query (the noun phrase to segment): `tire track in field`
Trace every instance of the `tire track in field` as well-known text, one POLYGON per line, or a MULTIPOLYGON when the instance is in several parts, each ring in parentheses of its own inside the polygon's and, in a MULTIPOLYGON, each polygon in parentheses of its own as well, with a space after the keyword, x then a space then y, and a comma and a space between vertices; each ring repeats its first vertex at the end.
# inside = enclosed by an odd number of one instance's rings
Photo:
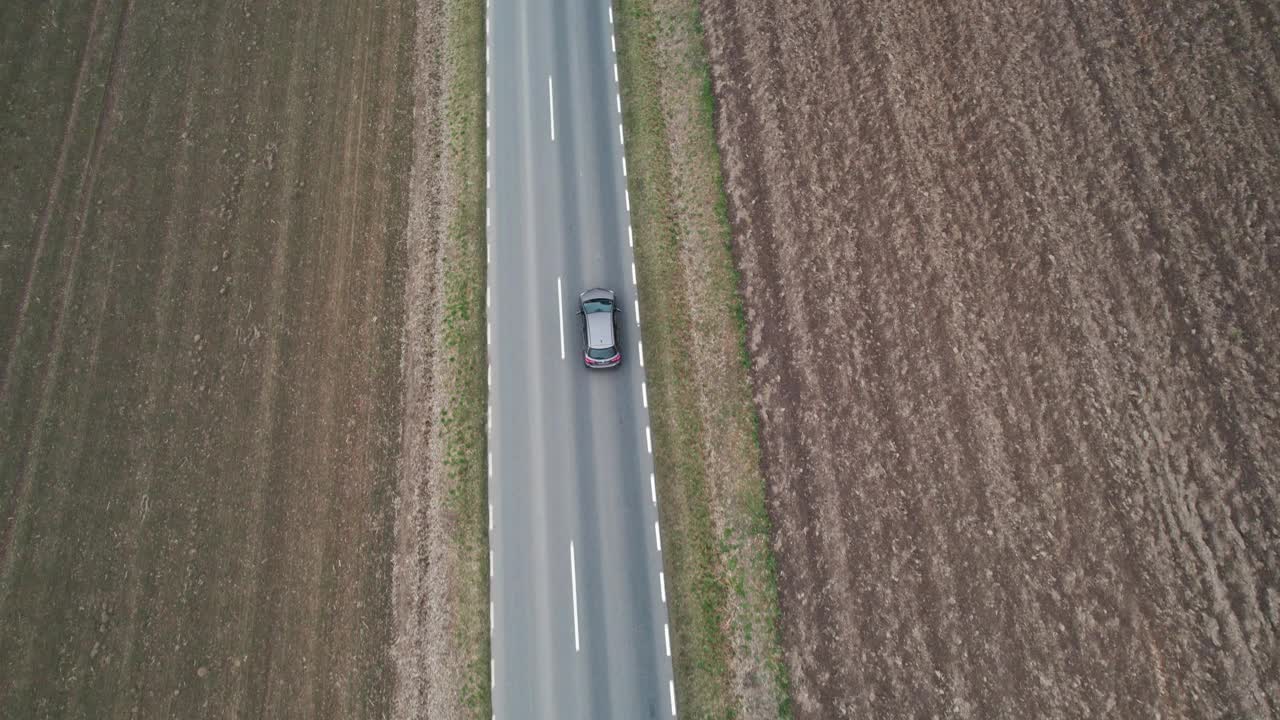
MULTIPOLYGON (((11 545, 16 526, 22 523, 29 508, 28 500, 33 476, 38 473, 38 462, 42 449, 42 431, 49 416, 53 394, 61 365, 66 316, 74 296, 78 276, 77 272, 87 216, 94 196, 94 185, 103 149, 112 129, 115 99, 121 87, 123 71, 119 67, 119 55, 127 40, 128 20, 132 0, 124 0, 117 23, 115 40, 108 62, 107 80, 100 111, 92 133, 92 140, 81 175, 79 209, 71 230, 73 242, 64 277, 53 302, 59 309, 53 321, 53 335, 49 360, 38 387, 39 405, 34 421, 25 432, 14 453, 17 458, 12 502, 13 514, 6 518, 0 534, 0 571, 7 575, 12 566, 11 545)), ((8 356, 11 363, 17 358, 15 331, 15 346, 8 356)), ((8 386, 12 365, 6 368, 5 392, 8 386)), ((0 596, 0 607, 4 606, 7 597, 0 596)), ((26 313, 24 301, 20 313, 26 313)))
MULTIPOLYGON (((176 279, 179 261, 185 250, 178 228, 194 199, 190 183, 193 167, 194 143, 185 139, 191 128, 195 102, 194 88, 198 69, 203 67, 201 60, 214 53, 192 53, 187 60, 183 84, 186 90, 178 102, 184 107, 178 131, 181 147, 174 174, 174 188, 166 215, 165 233, 161 243, 161 273, 151 305, 155 312, 155 337, 141 366, 146 367, 145 376, 151 379, 141 406, 145 419, 129 445, 126 456, 137 459, 138 468, 123 496, 138 499, 125 536, 119 545, 123 566, 139 569, 144 546, 142 540, 144 532, 156 518, 149 515, 149 500, 156 478, 157 457, 161 450, 145 445, 162 435, 157 408, 169 405, 174 384, 181 380, 166 370, 170 361, 167 349, 185 340, 174 336, 173 325, 179 310, 179 296, 176 279)), ((121 596, 122 636, 119 652, 125 667, 136 667, 143 661, 136 650, 140 628, 139 618, 143 581, 142 572, 134 572, 127 579, 121 596)), ((133 698, 129 672, 120 672, 115 687, 115 694, 122 702, 133 698)), ((224 28, 225 12, 219 14, 209 27, 224 28)), ((211 47, 222 34, 215 32, 205 36, 211 47)))
MULTIPOLYGON (((342 525, 342 518, 355 503, 339 469, 351 466, 350 457, 344 450, 348 445, 338 437, 350 429, 347 419, 352 417, 351 398, 357 378, 342 378, 352 365, 359 366, 358 354, 368 336, 369 318, 359 324, 358 343, 326 346, 328 377, 324 382, 317 405, 322 417, 319 445, 324 448, 330 473, 327 497, 342 499, 328 505, 328 525, 336 531, 313 549, 316 570, 311 577, 311 612, 319 621, 321 631, 309 635, 306 656, 325 658, 319 647, 332 645, 334 633, 343 630, 332 625, 322 607, 325 600, 343 596, 352 586, 337 577, 338 570, 328 564, 340 562, 339 550, 354 540, 342 525), (323 587, 326 581, 334 586, 331 591, 323 587)), ((361 275, 350 269, 356 250, 356 231, 365 227, 360 209, 363 185, 362 161, 364 157, 371 55, 376 48, 367 42, 376 14, 367 9, 356 33, 359 61, 352 58, 359 70, 352 75, 348 96, 354 99, 347 109, 343 124, 346 129, 336 183, 333 223, 335 256, 330 264, 333 279, 323 300, 327 321, 322 332, 329 338, 351 333, 348 324, 364 305, 359 295, 361 275)), ((302 693, 308 699, 307 714, 330 715, 343 705, 339 702, 329 706, 327 689, 323 682, 319 687, 311 686, 302 693)), ((333 670, 322 659, 318 675, 323 677, 333 670)), ((319 515, 323 507, 317 507, 314 514, 319 515)), ((364 426, 368 419, 362 417, 360 425, 364 426)))
MULTIPOLYGON (((39 216, 31 261, 21 293, 8 344, 3 382, 0 386, 0 395, 4 395, 10 387, 19 342, 25 322, 35 277, 42 258, 55 202, 60 195, 71 145, 77 130, 76 123, 86 84, 87 73, 96 55, 97 46, 101 39, 98 34, 97 28, 105 0, 95 0, 74 84, 71 102, 67 113, 57 158, 44 205, 39 216)), ((0 542, 0 559, 4 558, 4 544, 0 542)))

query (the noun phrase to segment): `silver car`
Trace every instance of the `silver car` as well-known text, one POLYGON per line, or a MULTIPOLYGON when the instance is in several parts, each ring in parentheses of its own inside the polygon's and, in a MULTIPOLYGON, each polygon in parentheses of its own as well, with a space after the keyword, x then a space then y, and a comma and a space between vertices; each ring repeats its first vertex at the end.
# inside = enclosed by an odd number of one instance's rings
POLYGON ((618 340, 617 319, 620 312, 617 306, 614 291, 595 287, 580 294, 579 315, 581 319, 584 350, 583 361, 588 368, 607 368, 619 365, 622 359, 618 340))

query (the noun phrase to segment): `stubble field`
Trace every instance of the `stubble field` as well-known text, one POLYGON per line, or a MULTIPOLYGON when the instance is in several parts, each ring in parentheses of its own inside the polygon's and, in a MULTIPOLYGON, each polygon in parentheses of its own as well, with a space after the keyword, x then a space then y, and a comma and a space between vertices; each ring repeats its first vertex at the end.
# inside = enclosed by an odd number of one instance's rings
POLYGON ((705 0, 703 9, 736 254, 742 280, 781 595, 782 635, 797 717, 1268 717, 1280 707, 1280 535, 1280 209, 1280 11, 1266 2, 885 2, 705 0))
POLYGON ((400 428, 400 353, 405 267, 405 186, 409 176, 414 15, 412 3, 140 3, 101 0, 85 3, 6 3, 0 13, 0 179, 0 359, 0 717, 384 717, 389 713, 394 672, 386 649, 392 641, 391 558, 400 428))

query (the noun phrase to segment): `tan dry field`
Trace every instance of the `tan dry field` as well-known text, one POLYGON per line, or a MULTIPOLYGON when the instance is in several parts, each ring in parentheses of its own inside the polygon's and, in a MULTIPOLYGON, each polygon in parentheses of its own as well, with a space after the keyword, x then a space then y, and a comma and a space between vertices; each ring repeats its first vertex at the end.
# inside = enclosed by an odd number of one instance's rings
POLYGON ((0 424, 0 717, 384 717, 391 703, 391 555, 400 425, 400 350, 404 295, 406 190, 411 160, 413 3, 151 3, 99 0, 80 3, 5 3, 0 10, 0 218, 0 349, 3 359, 0 424))
POLYGON ((1280 707, 1280 405, 1280 24, 1280 8, 1267 2, 1009 2, 704 0, 703 11, 718 105, 718 127, 744 293, 780 577, 783 635, 797 717, 1269 717, 1280 707))

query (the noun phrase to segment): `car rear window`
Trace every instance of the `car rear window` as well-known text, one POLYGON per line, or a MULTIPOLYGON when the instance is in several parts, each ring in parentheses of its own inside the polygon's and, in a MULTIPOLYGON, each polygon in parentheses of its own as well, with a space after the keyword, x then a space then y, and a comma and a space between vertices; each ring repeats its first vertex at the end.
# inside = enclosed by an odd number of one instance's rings
POLYGON ((606 360, 614 357, 617 353, 615 347, 608 347, 606 348, 589 348, 587 353, 590 358, 597 360, 606 360))

